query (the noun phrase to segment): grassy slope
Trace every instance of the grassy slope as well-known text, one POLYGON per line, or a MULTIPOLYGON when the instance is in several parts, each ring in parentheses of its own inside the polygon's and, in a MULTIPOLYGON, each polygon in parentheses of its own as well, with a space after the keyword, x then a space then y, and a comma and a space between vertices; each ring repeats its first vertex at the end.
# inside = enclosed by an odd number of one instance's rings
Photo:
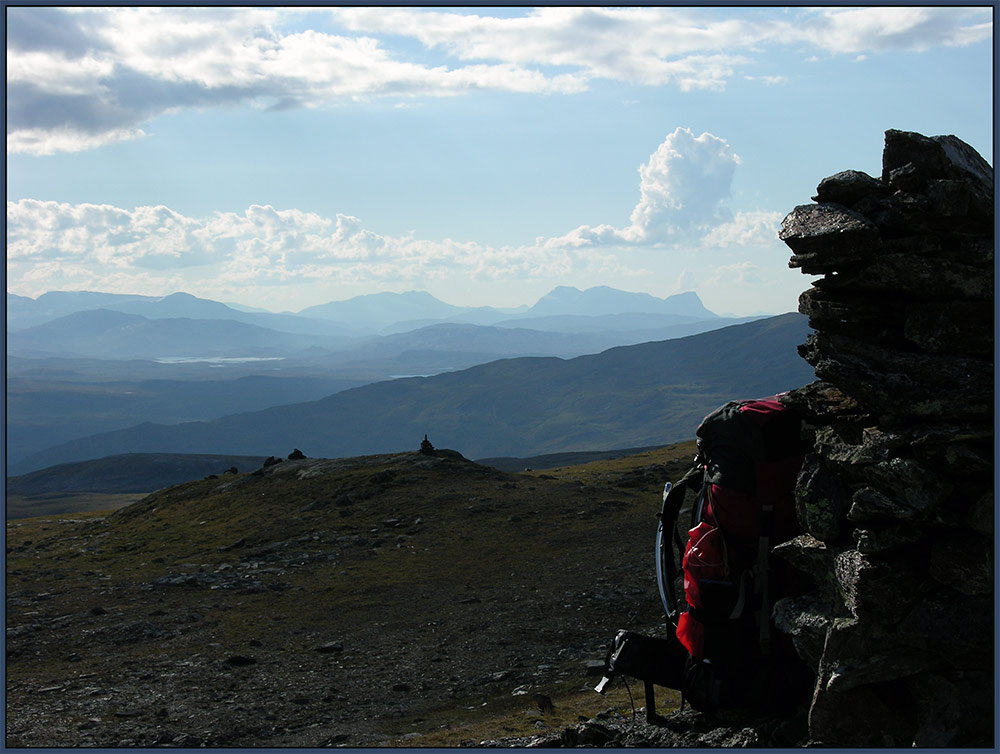
POLYGON ((692 442, 636 456, 514 476, 449 457, 425 469, 418 453, 331 462, 285 462, 263 475, 193 482, 169 488, 105 517, 85 514, 8 522, 8 744, 18 745, 89 745, 147 745, 178 719, 205 745, 321 745, 332 740, 361 745, 405 739, 408 745, 456 745, 463 740, 535 733, 530 696, 513 695, 522 686, 551 694, 557 705, 547 724, 574 723, 573 715, 625 704, 620 690, 609 700, 594 695, 580 663, 598 656, 618 627, 647 629, 661 620, 650 554, 662 481, 680 476, 694 452, 692 442), (200 572, 234 581, 234 588, 154 586, 156 578, 200 572), (57 721, 32 728, 50 698, 37 692, 55 686, 62 691, 57 721), (225 668, 223 657, 250 653, 261 661, 247 669, 225 668), (318 656, 315 645, 343 639, 344 652, 318 656), (139 625, 148 638, 118 640, 139 625), (261 718, 261 708, 282 721, 280 727, 261 718), (83 693, 87 689, 118 688, 105 696, 83 693), (393 693, 403 683, 412 693, 393 693))

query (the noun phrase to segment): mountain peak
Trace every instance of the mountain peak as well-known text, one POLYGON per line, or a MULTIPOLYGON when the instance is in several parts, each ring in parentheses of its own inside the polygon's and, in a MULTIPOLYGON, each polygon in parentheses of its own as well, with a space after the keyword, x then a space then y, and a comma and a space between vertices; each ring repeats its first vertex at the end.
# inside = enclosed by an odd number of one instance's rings
POLYGON ((540 299, 529 311, 536 315, 597 315, 635 313, 675 314, 700 319, 712 319, 718 316, 705 308, 697 294, 692 291, 670 296, 664 299, 645 293, 626 292, 607 286, 597 286, 582 290, 569 286, 558 286, 540 299))

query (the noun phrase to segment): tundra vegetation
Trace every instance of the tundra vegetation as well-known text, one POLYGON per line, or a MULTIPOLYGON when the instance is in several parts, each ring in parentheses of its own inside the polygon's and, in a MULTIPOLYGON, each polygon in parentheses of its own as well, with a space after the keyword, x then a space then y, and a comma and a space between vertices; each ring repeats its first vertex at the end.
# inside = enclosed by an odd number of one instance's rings
MULTIPOLYGON (((544 734, 601 714, 631 712, 627 689, 620 685, 606 698, 593 693, 595 665, 618 628, 663 629, 651 553, 662 482, 681 474, 695 452, 691 442, 573 467, 507 473, 444 450, 330 460, 306 458, 164 488, 120 509, 9 520, 7 530, 7 746, 208 746, 441 745, 544 734)), ((658 705, 666 711, 680 700, 661 688, 658 705)))

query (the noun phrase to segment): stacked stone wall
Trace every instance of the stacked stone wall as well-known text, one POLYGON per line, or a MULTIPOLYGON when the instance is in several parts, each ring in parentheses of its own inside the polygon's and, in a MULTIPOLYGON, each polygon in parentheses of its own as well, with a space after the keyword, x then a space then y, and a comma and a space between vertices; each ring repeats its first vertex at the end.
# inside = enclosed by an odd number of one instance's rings
POLYGON ((774 607, 779 626, 793 636, 799 654, 817 673, 809 714, 810 740, 829 746, 994 746, 993 644, 994 640, 994 170, 969 146, 953 136, 929 137, 895 130, 886 132, 882 175, 877 178, 854 170, 820 181, 813 204, 798 207, 784 219, 780 236, 792 252, 790 266, 821 277, 799 299, 814 331, 799 352, 815 369, 817 381, 788 395, 785 400, 805 413, 815 450, 807 457, 796 490, 797 513, 807 533, 775 550, 811 578, 813 590, 804 596, 782 600, 774 607))

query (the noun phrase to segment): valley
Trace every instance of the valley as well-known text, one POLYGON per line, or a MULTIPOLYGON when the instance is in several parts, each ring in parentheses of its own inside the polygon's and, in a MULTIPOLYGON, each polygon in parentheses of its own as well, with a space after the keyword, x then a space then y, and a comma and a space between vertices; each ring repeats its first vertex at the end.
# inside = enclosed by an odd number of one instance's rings
POLYGON ((562 286, 532 305, 511 309, 451 306, 423 292, 373 294, 302 310, 299 314, 266 312, 177 293, 163 297, 87 292, 49 292, 35 299, 7 294, 7 474, 20 474, 79 456, 69 453, 44 454, 47 449, 96 435, 150 424, 173 426, 188 422, 205 422, 276 406, 311 402, 354 387, 414 376, 425 377, 464 370, 501 359, 535 357, 569 359, 621 346, 688 336, 754 319, 720 317, 704 308, 693 292, 662 298, 599 287, 584 291, 562 286))

